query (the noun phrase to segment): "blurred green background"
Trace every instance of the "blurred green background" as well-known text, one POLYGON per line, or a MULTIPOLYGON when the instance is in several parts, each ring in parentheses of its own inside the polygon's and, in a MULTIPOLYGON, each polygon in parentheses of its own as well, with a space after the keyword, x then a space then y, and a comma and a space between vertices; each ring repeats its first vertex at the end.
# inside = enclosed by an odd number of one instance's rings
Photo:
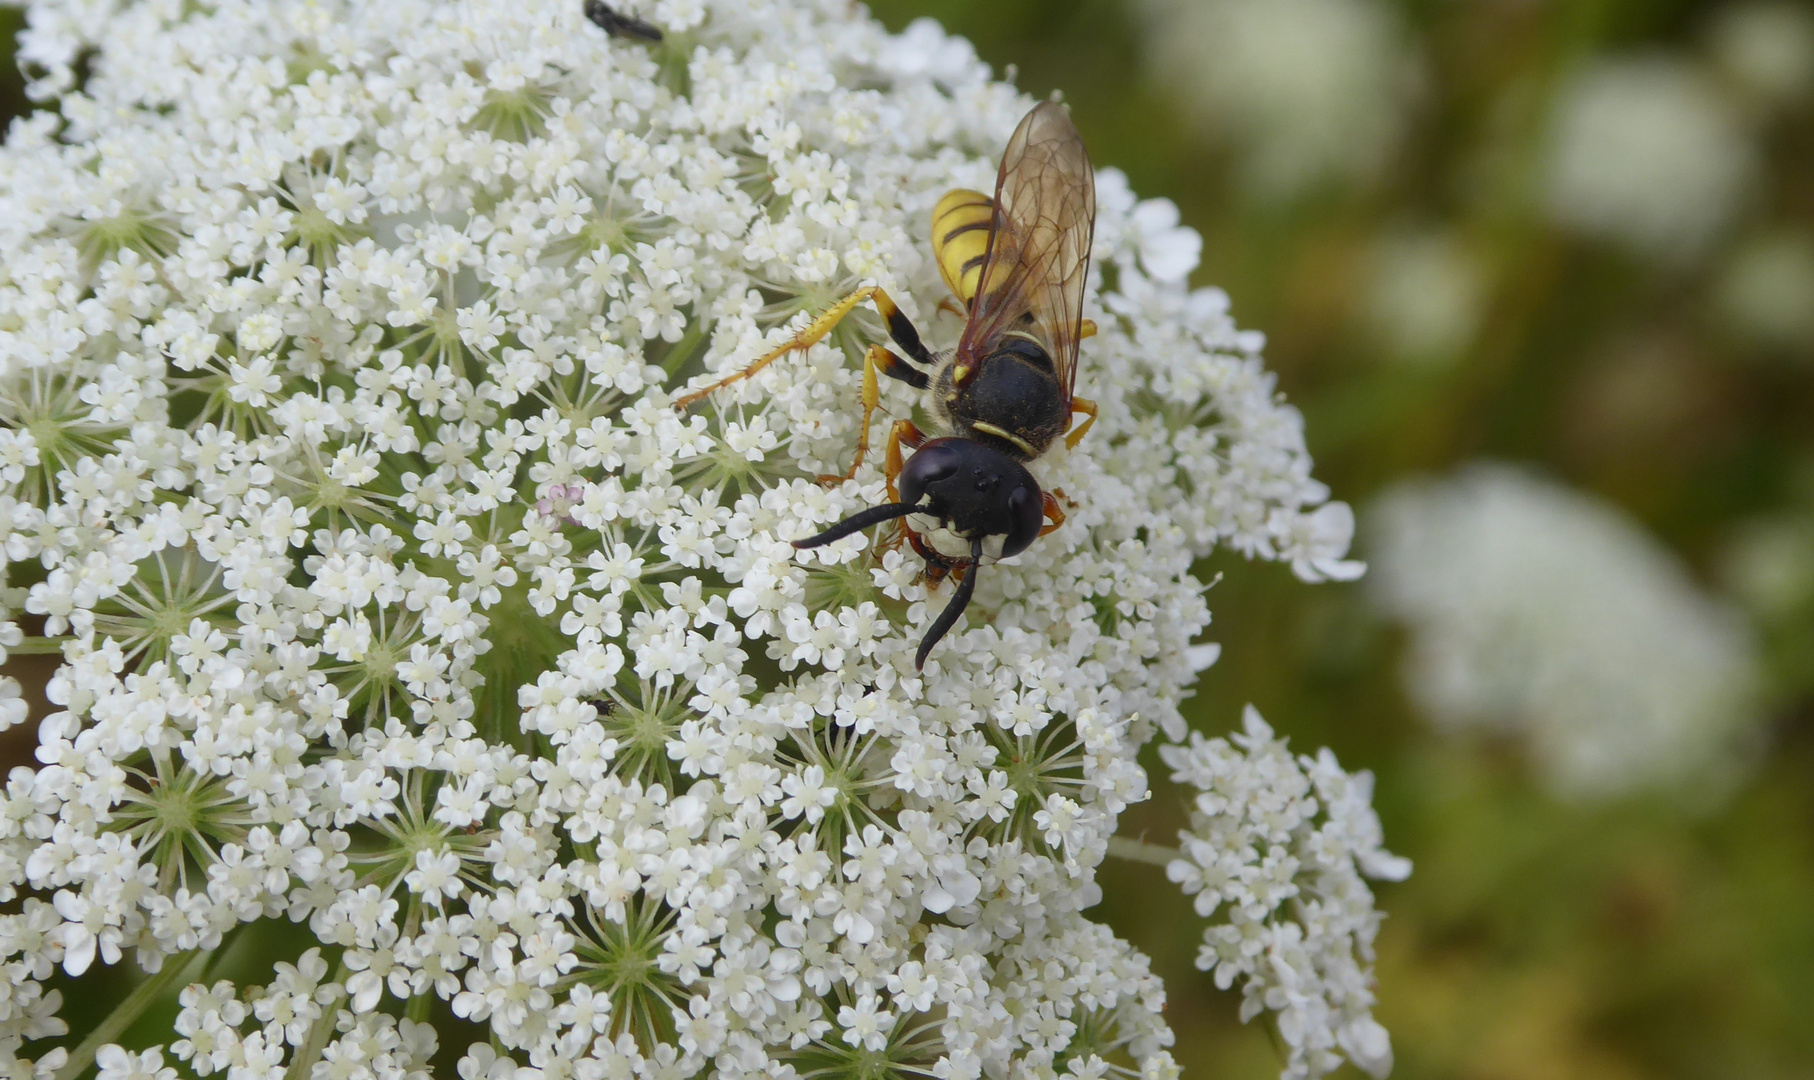
MULTIPOLYGON (((1400 676, 1407 632, 1382 615, 1368 583, 1303 586, 1285 568, 1217 557, 1203 568, 1224 652, 1189 707, 1200 730, 1227 732, 1250 701, 1301 751, 1328 744, 1348 767, 1374 769, 1388 846, 1417 864, 1408 883, 1381 886, 1380 1005, 1404 1078, 1814 1077, 1814 328, 1814 11, 1786 4, 1600 0, 876 0, 870 8, 894 30, 931 16, 1033 95, 1063 92, 1098 164, 1121 167, 1139 196, 1171 198, 1205 242, 1194 283, 1225 288, 1241 325, 1265 331, 1281 390, 1303 410, 1318 477, 1360 511, 1365 558, 1371 501, 1397 481, 1483 459, 1510 461, 1625 511, 1685 563, 1698 586, 1744 614, 1763 676, 1751 765, 1726 790, 1710 793, 1683 779, 1600 798, 1556 796, 1516 734, 1440 731, 1420 713, 1400 676), (1625 171, 1561 160, 1570 122, 1587 148, 1606 143, 1636 163, 1625 171)), ((1238 998, 1193 969, 1200 922, 1158 868, 1117 866, 1104 877, 1108 918, 1149 953, 1168 984, 1179 1059, 1195 1077, 1276 1077, 1281 1059, 1263 1025, 1237 1022, 1238 998)), ((1185 811, 1163 783, 1160 796, 1129 814, 1126 830, 1169 843, 1185 811)), ((0 110, 25 107, 10 63, 0 75, 0 110)), ((0 36, 10 43, 19 14, 0 7, 0 36)))

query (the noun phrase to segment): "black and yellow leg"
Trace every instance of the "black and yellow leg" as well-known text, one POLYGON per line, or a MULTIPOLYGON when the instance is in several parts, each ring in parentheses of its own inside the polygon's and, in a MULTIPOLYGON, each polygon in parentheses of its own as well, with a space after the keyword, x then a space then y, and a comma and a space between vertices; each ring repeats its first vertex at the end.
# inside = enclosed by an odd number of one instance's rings
POLYGON ((1073 396, 1071 403, 1072 414, 1082 414, 1086 417, 1084 421, 1066 435, 1067 448, 1074 449, 1093 425, 1098 415, 1098 405, 1093 400, 1073 396))
MULTIPOLYGON (((891 339, 916 363, 931 366, 935 358, 923 343, 914 325, 896 305, 885 291, 876 286, 872 298, 874 305, 882 317, 891 339)), ((925 381, 924 376, 918 385, 924 387, 925 381)))
POLYGON ((930 363, 931 355, 925 348, 912 324, 880 287, 868 286, 857 290, 838 301, 790 339, 741 370, 703 388, 684 395, 676 400, 675 408, 683 410, 719 389, 750 378, 789 352, 804 351, 825 338, 837 324, 861 303, 871 300, 882 314, 890 334, 910 356, 930 363))

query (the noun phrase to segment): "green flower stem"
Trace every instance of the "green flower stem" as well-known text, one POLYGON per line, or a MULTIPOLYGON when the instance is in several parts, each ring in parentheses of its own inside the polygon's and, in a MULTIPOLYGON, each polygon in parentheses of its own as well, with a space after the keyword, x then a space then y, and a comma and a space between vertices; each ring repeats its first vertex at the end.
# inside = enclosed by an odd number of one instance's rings
POLYGON ((58 636, 54 637, 26 637, 19 644, 7 647, 6 653, 19 655, 62 655, 64 644, 75 639, 70 636, 58 636))
POLYGON ((661 361, 663 367, 671 377, 685 364, 692 359, 705 339, 707 328, 707 320, 698 318, 689 320, 682 337, 673 343, 661 361))
POLYGON ((149 1007, 180 982, 185 974, 212 951, 191 950, 165 958, 160 970, 146 979, 115 1007, 111 1013, 86 1036, 55 1075, 55 1080, 75 1080, 87 1071, 99 1049, 103 1046, 113 1042, 149 1007))
POLYGON ((1178 849, 1118 836, 1109 838, 1107 846, 1107 854, 1127 860, 1165 867, 1172 861, 1184 857, 1178 849))
POLYGON ((310 1075, 313 1065, 320 1057, 335 1029, 336 1009, 345 996, 344 984, 348 971, 343 960, 337 967, 330 980, 338 987, 330 1000, 321 1003, 321 1013, 311 1024, 307 1038, 292 1057, 285 1073, 285 1080, 299 1080, 310 1075))

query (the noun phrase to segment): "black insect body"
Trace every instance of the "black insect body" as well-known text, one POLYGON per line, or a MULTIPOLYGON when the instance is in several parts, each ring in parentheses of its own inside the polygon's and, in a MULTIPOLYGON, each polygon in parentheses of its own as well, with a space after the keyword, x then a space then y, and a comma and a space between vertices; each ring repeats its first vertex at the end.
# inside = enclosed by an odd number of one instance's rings
POLYGON ((964 437, 988 444, 1022 460, 1032 460, 1070 427, 1071 410, 1067 395, 1043 347, 1028 338, 1012 337, 979 364, 967 382, 957 382, 956 364, 947 364, 936 373, 928 400, 946 426, 964 437))
POLYGON ((619 13, 601 0, 585 0, 583 10, 586 18, 615 38, 656 44, 663 40, 663 33, 659 28, 636 18, 619 13))

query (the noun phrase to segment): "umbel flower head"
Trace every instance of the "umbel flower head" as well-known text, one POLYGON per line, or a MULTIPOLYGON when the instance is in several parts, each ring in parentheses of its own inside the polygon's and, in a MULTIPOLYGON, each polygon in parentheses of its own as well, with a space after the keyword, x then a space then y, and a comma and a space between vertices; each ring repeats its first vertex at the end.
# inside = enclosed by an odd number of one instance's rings
MULTIPOLYGON (((1063 528, 983 577, 969 617, 916 672, 915 643, 938 606, 913 556, 854 537, 806 554, 789 545, 882 496, 874 465, 830 490, 814 479, 847 464, 861 413, 853 348, 882 334, 872 315, 684 414, 675 397, 745 363, 860 282, 882 283, 939 346, 956 339, 925 244, 929 209, 950 186, 987 187, 998 152, 1029 101, 936 31, 894 39, 846 2, 653 3, 638 13, 669 32, 658 47, 606 38, 571 0, 335 2, 35 6, 20 52, 50 108, 15 124, 0 160, 0 455, 6 575, 0 644, 61 652, 33 767, 12 772, 0 811, 0 1045, 19 1075, 129 1077, 419 1077, 432 1067, 472 1080, 785 1075, 1164 1075, 1173 1071, 1159 985, 1143 957, 1086 914, 1120 811, 1149 791, 1136 752, 1157 733, 1184 738, 1178 704, 1213 653, 1194 559, 1219 546, 1289 563, 1304 580, 1350 576, 1351 513, 1311 479, 1299 424, 1219 293, 1183 285, 1192 240, 1166 211, 1104 182, 1080 389, 1102 405, 1088 441, 1037 468, 1075 503, 1063 528), (118 964, 148 973, 100 1026, 71 1031, 52 972, 86 987, 118 964), (133 1018, 159 1000, 179 1009, 168 1043, 121 1046, 133 1018), (228 979, 250 954, 269 969, 228 979)), ((1219 974, 1261 980, 1301 1076, 1329 1069, 1341 1047, 1379 1070, 1390 1054, 1368 1013, 1372 897, 1332 868, 1378 869, 1370 809, 1272 754, 1223 765, 1243 778, 1193 832, 1192 860, 1223 853, 1245 936, 1219 974), (1278 833, 1295 861, 1274 860, 1248 826, 1216 832, 1215 812, 1245 823, 1275 800, 1340 827, 1278 833), (1282 975, 1312 941, 1318 964, 1282 975)), ((915 406, 889 386, 884 417, 915 406)))

